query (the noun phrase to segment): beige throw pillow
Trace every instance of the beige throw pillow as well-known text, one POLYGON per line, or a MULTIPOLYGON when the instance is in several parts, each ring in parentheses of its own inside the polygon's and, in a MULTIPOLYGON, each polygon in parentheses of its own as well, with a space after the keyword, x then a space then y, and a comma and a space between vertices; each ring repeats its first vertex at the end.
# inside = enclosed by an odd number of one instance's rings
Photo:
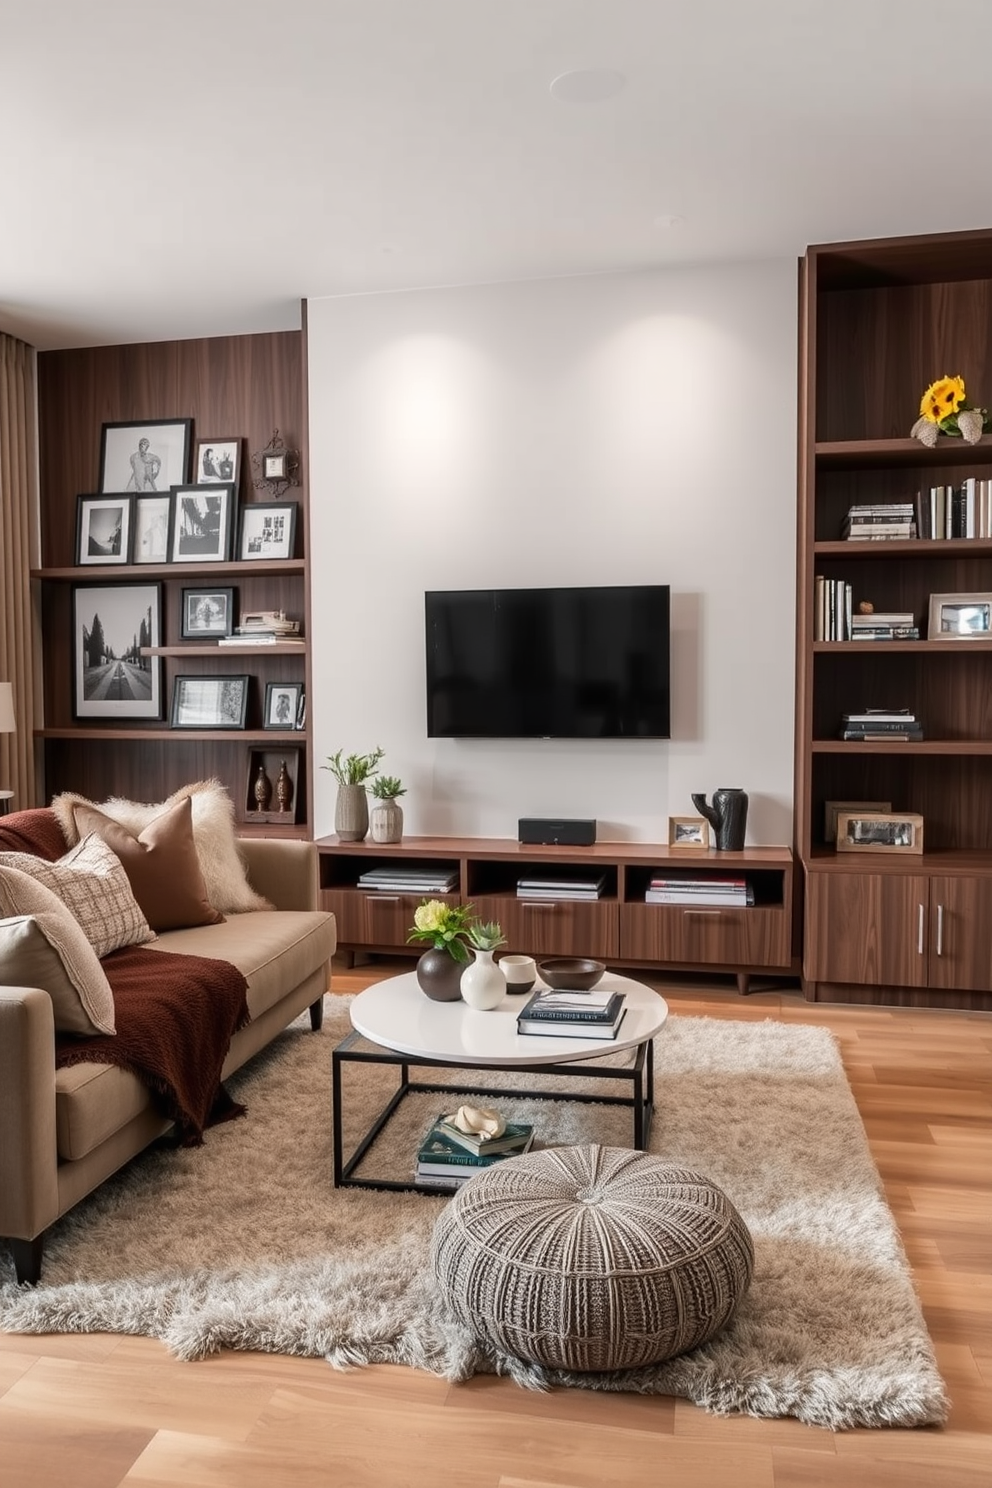
POLYGON ((32 877, 58 897, 77 921, 98 958, 118 949, 152 940, 155 936, 135 899, 123 866, 113 851, 98 837, 91 834, 55 863, 24 853, 0 853, 0 867, 17 870, 32 877))
POLYGON ((234 818, 234 804, 228 792, 217 779, 185 785, 164 801, 156 804, 141 803, 115 797, 101 803, 94 803, 77 794, 66 792, 53 798, 51 806, 70 845, 79 840, 79 830, 75 818, 75 808, 80 805, 93 806, 137 837, 157 817, 186 797, 191 799, 193 835, 209 903, 223 914, 273 908, 271 904, 251 888, 237 845, 234 818))
POLYGON ((191 798, 184 797, 152 820, 137 836, 93 806, 77 804, 74 809, 74 820, 80 835, 95 834, 115 853, 123 865, 135 898, 153 930, 162 931, 221 922, 225 917, 209 903, 193 835, 191 798))
POLYGON ((57 896, 33 878, 15 869, 0 868, 0 943, 0 983, 7 986, 38 987, 48 992, 52 1001, 56 1031, 77 1035, 115 1034, 114 1005, 111 987, 96 955, 76 920, 57 896))

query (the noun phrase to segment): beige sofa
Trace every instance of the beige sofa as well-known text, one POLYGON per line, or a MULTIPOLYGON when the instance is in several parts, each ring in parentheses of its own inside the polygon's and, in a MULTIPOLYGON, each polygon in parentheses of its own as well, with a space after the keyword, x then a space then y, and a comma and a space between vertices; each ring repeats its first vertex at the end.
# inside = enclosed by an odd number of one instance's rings
MULTIPOLYGON (((170 1123, 155 1110, 147 1090, 135 1076, 114 1066, 89 1062, 55 1070, 53 1007, 48 993, 35 988, 0 987, 0 1235, 11 1245, 18 1281, 36 1282, 40 1276, 45 1230, 121 1166, 169 1129, 170 1123)), ((335 943, 334 916, 318 910, 317 862, 314 844, 290 840, 245 838, 238 841, 252 887, 277 908, 230 915, 223 923, 163 932, 148 949, 219 958, 235 964, 247 979, 250 1022, 232 1037, 221 1077, 237 1069, 309 1006, 313 1030, 319 1029, 335 943)))

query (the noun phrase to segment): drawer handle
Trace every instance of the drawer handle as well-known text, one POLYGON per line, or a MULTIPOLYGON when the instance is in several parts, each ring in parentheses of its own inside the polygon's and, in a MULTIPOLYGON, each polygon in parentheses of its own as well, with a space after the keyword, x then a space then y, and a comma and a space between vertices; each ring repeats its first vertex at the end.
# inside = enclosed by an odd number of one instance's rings
POLYGON ((380 903, 389 903, 394 904, 400 902, 400 895, 386 895, 379 893, 374 893, 366 896, 367 902, 371 904, 380 903))
POLYGON ((713 917, 718 918, 722 917, 720 910, 716 909, 705 910, 691 909, 686 909, 684 913, 686 917, 694 917, 709 918, 713 917))
POLYGON ((919 911, 918 918, 918 954, 922 956, 924 952, 924 932, 925 906, 921 903, 918 907, 919 911))
POLYGON ((938 905, 937 916, 937 936, 936 955, 942 956, 943 927, 944 909, 942 904, 938 905))
POLYGON ((558 902, 543 902, 528 900, 519 900, 518 902, 524 909, 543 910, 555 910, 558 906, 558 902))

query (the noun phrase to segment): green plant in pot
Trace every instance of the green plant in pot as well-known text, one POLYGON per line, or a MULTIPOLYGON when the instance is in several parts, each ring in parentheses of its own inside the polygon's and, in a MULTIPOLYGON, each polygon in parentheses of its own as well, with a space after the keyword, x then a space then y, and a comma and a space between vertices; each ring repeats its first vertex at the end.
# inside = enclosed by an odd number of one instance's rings
POLYGON ((338 791, 335 808, 335 831, 341 841, 359 841, 364 839, 369 829, 369 816, 366 783, 378 774, 378 766, 384 755, 384 750, 377 747, 368 753, 345 755, 340 748, 322 768, 330 770, 338 782, 338 791))
POLYGON ((507 943, 499 923, 474 920, 469 927, 467 940, 474 953, 472 964, 463 970, 461 978, 461 996, 468 1006, 480 1011, 494 1010, 502 1001, 506 993, 506 983, 503 973, 493 959, 494 950, 507 943))
POLYGON ((369 812, 369 834, 374 842, 385 844, 401 841, 403 833, 403 812, 397 798, 406 792, 399 778, 386 775, 377 775, 371 782, 369 790, 374 799, 369 812))
POLYGON ((430 999, 440 1001, 455 1001, 461 997, 460 981, 463 969, 471 960, 466 944, 473 921, 472 906, 468 904, 452 904, 436 899, 423 901, 416 910, 413 924, 408 934, 408 941, 426 942, 429 948, 419 958, 416 970, 419 986, 430 999))

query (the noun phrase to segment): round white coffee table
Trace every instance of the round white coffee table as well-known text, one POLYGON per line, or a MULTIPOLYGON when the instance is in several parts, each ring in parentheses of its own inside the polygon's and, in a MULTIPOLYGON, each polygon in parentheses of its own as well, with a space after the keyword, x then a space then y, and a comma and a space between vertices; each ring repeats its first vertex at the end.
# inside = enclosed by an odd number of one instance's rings
MULTIPOLYGON (((354 1177, 355 1170, 405 1095, 412 1092, 479 1094, 473 1085, 434 1084, 410 1080, 410 1067, 483 1067, 507 1072, 522 1071, 589 1078, 588 1061, 629 1049, 634 1057, 623 1065, 603 1064, 596 1070, 597 1077, 628 1084, 630 1095, 588 1097, 581 1094, 564 1098, 627 1106, 633 1114, 633 1147, 645 1149, 653 1113, 653 1038, 668 1017, 668 1006, 658 992, 632 979, 608 971, 596 988, 625 993, 625 1015, 615 1038, 580 1038, 518 1034, 516 1016, 529 996, 507 993, 499 1007, 488 1012, 471 1009, 463 1002, 436 1002, 424 996, 413 971, 377 983, 356 996, 350 1010, 354 1031, 345 1037, 332 1053, 334 1172, 335 1186, 359 1186, 386 1189, 418 1189, 416 1182, 354 1177), (346 1161, 342 1151, 342 1065, 354 1062, 399 1066, 401 1084, 346 1161), (364 1038, 376 1048, 359 1047, 364 1038)), ((501 1095, 527 1097, 550 1094, 532 1083, 526 1090, 503 1090, 501 1095)))

